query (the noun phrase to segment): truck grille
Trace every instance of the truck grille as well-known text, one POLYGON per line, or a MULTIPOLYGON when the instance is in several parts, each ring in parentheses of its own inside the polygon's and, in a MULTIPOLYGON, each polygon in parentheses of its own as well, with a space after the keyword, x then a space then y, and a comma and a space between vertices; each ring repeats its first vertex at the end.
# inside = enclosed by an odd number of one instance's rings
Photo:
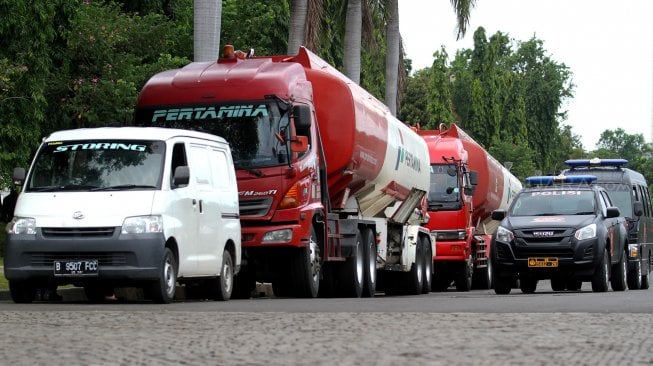
POLYGON ((266 198, 243 199, 239 200, 239 206, 240 216, 256 217, 265 216, 269 211, 273 200, 272 197, 264 197, 266 198))
POLYGON ((112 237, 115 231, 115 227, 92 227, 88 228, 84 227, 85 228, 42 228, 41 230, 43 237, 48 238, 82 237, 91 237, 95 238, 100 237, 112 237))

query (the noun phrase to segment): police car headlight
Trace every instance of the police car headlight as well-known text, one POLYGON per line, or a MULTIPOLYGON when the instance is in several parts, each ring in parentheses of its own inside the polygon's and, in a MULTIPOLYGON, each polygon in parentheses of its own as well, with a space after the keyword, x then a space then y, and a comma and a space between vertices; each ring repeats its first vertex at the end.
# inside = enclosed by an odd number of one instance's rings
POLYGON ((6 232, 9 234, 23 234, 36 235, 36 223, 34 218, 26 217, 15 217, 6 225, 6 232))
POLYGON ((496 240, 503 242, 509 243, 510 242, 514 239, 514 234, 509 230, 501 226, 499 226, 496 233, 496 240))
POLYGON ((583 240, 590 239, 596 237, 597 232, 597 228, 596 224, 590 224, 576 231, 574 235, 574 237, 578 240, 583 240))
POLYGON ((135 217, 129 217, 124 220, 122 227, 121 234, 132 234, 155 233, 163 232, 163 222, 161 216, 137 216, 135 217))

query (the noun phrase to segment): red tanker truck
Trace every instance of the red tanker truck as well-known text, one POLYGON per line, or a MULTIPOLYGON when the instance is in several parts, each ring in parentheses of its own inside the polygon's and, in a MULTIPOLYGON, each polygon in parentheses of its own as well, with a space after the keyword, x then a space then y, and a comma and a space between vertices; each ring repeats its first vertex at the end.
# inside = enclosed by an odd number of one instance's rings
MULTIPOLYGON (((426 143, 414 131, 392 116, 386 106, 317 56, 303 47, 297 55, 255 57, 226 46, 222 57, 214 62, 194 62, 182 68, 156 74, 144 85, 137 102, 135 120, 136 124, 200 129, 223 137, 230 143, 237 173, 243 251, 242 266, 235 280, 234 297, 248 297, 257 281, 271 283, 276 295, 302 297, 331 296, 372 297, 378 289, 390 294, 418 294, 430 291, 432 276, 432 256, 435 244, 429 230, 421 225, 428 221, 425 197, 429 187, 429 158, 426 143)), ((192 202, 201 210, 201 202, 192 202)))
POLYGON ((448 130, 442 124, 438 130, 417 130, 429 147, 431 184, 428 196, 428 212, 431 220, 425 225, 436 238, 436 249, 434 257, 434 269, 433 290, 440 291, 446 290, 453 282, 458 291, 468 291, 474 286, 480 288, 492 288, 492 275, 491 264, 489 260, 491 237, 500 222, 491 220, 491 211, 501 208, 507 208, 515 194, 522 187, 521 182, 457 125, 452 124, 448 130))

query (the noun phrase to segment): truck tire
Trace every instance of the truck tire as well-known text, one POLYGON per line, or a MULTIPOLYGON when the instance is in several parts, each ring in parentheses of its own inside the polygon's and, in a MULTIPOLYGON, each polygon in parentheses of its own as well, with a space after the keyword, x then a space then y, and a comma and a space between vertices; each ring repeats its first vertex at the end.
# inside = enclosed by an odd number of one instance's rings
POLYGON ((610 280, 611 282, 611 286, 613 291, 622 291, 626 290, 627 286, 627 267, 626 256, 625 252, 622 252, 619 261, 612 266, 611 276, 610 280))
POLYGON ((341 292, 344 297, 361 297, 363 292, 363 283, 365 275, 364 267, 367 261, 364 256, 364 246, 360 231, 358 232, 356 238, 354 247, 351 250, 351 254, 347 259, 341 269, 339 283, 341 288, 341 292))
POLYGON ((234 286, 234 271, 233 260, 230 252, 226 249, 225 249, 222 256, 222 265, 220 271, 220 276, 215 279, 209 280, 210 292, 209 299, 221 301, 228 301, 231 297, 234 286))
POLYGON ((642 275, 641 284, 641 289, 649 289, 649 276, 647 273, 646 275, 642 275))
POLYGON ((471 255, 462 265, 463 267, 461 271, 456 275, 455 284, 457 291, 466 292, 470 291, 472 287, 473 265, 473 259, 471 255))
POLYGON ((372 230, 367 228, 363 230, 362 235, 364 247, 364 279, 362 295, 364 297, 374 297, 376 291, 377 277, 376 265, 377 251, 375 236, 372 230))
POLYGON ((642 277, 641 262, 642 261, 638 260, 635 265, 634 269, 629 271, 627 280, 628 288, 631 290, 637 290, 642 288, 642 277))
POLYGON ((424 257, 424 267, 422 293, 427 295, 431 290, 433 276, 433 257, 430 243, 428 239, 423 235, 420 240, 423 249, 424 257))
POLYGON ((599 262, 592 277, 591 283, 593 292, 604 292, 608 291, 609 281, 609 271, 608 267, 610 262, 607 247, 604 251, 603 258, 599 262))
POLYGON ((172 302, 176 291, 177 271, 177 267, 175 258, 172 252, 169 248, 165 248, 161 263, 159 270, 159 278, 150 285, 147 290, 149 293, 152 300, 157 303, 167 304, 172 302))
POLYGON ((300 248, 295 254, 291 266, 291 278, 293 282, 295 291, 297 297, 308 298, 316 298, 318 293, 320 282, 320 255, 316 232, 314 226, 311 226, 311 233, 309 239, 309 246, 300 248))
POLYGON ((418 295, 422 293, 423 288, 423 284, 424 266, 425 266, 423 248, 420 244, 421 241, 418 240, 416 247, 415 260, 411 267, 410 271, 408 273, 404 273, 405 277, 405 294, 410 295, 418 295))
POLYGON ((9 287, 10 293, 12 300, 16 303, 31 303, 34 301, 36 294, 36 286, 28 281, 9 280, 9 287))
POLYGON ((530 294, 535 292, 537 287, 538 280, 534 278, 528 277, 524 277, 520 278, 520 289, 523 293, 530 294))
POLYGON ((493 287, 492 278, 493 280, 492 265, 492 261, 487 259, 487 265, 483 268, 478 268, 474 270, 473 283, 473 288, 478 289, 490 289, 493 287))

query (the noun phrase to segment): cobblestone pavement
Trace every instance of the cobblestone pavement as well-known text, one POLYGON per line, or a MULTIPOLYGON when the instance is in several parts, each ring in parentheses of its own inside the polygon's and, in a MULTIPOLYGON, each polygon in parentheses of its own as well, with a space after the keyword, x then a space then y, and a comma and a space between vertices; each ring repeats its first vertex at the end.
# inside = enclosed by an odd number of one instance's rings
POLYGON ((648 365, 653 364, 653 314, 550 313, 494 314, 460 313, 269 313, 168 311, 159 309, 152 311, 1 311, 0 322, 3 330, 0 334, 0 364, 7 365, 308 365, 648 365))

